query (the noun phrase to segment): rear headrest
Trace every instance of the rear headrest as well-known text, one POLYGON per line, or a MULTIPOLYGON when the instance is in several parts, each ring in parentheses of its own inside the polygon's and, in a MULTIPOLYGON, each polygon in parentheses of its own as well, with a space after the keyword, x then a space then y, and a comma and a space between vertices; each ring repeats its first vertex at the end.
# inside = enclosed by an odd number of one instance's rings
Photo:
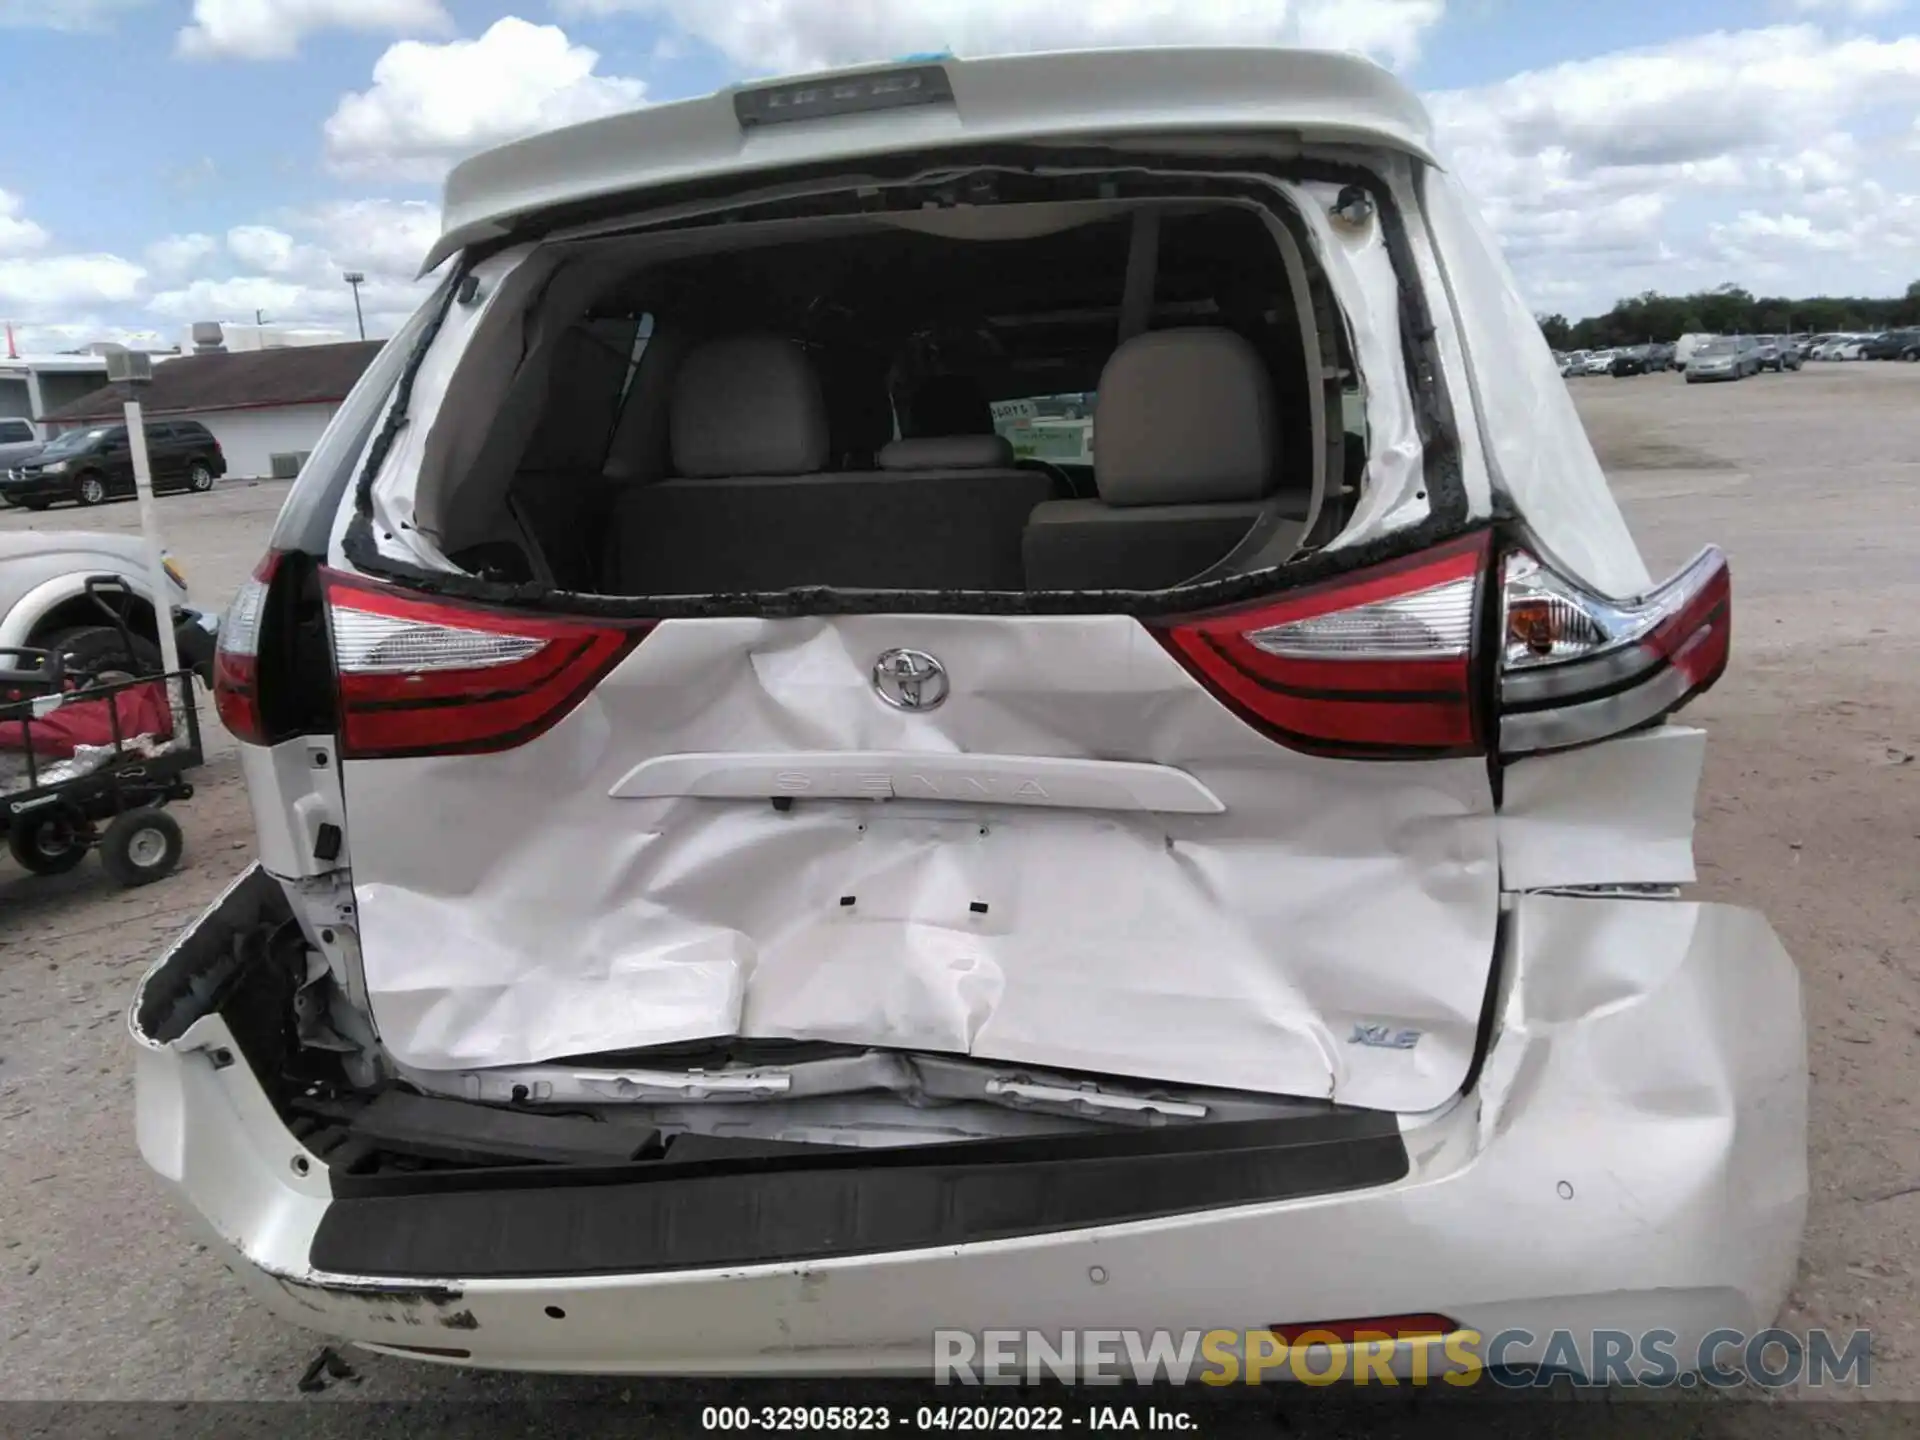
POLYGON ((895 471, 976 468, 1010 468, 1015 460, 1012 446, 1004 437, 994 434, 892 440, 878 452, 877 463, 882 470, 895 471))
POLYGON ((910 395, 903 433, 913 438, 926 438, 969 435, 979 436, 995 434, 990 405, 977 381, 966 375, 951 374, 932 377, 922 382, 910 395))
POLYGON ((684 359, 675 379, 669 423, 673 463, 680 476, 704 477, 803 474, 821 470, 828 454, 828 425, 820 385, 806 356, 791 340, 756 334, 701 343, 684 359))
POLYGON ((1246 501, 1261 498, 1270 487, 1277 446, 1274 396, 1267 372, 1251 342, 1229 330, 1195 328, 1144 333, 1121 344, 1104 367, 1099 384, 1093 444, 1096 483, 1100 500, 1111 506, 1246 501))

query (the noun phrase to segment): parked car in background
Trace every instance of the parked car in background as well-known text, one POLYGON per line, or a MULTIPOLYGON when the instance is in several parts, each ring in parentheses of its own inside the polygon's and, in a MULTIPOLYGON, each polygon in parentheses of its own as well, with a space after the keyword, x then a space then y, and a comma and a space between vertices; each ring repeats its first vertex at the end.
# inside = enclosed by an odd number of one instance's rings
POLYGON ((1614 351, 1609 367, 1609 372, 1613 377, 1635 376, 1645 374, 1647 370, 1647 346, 1630 346, 1614 351))
POLYGON ((1584 373, 1588 352, 1583 350, 1576 350, 1560 356, 1558 361, 1559 373, 1564 376, 1584 373))
POLYGON ((1716 337, 1709 333, 1691 332, 1681 336, 1675 343, 1673 360, 1674 368, 1684 371, 1688 366, 1692 356, 1699 347, 1716 337))
POLYGON ((1902 347, 1898 357, 1900 360, 1909 362, 1920 361, 1920 332, 1916 332, 1902 347))
POLYGON ((1624 348, 1615 352, 1609 372, 1616 377, 1640 375, 1672 368, 1671 354, 1673 347, 1650 344, 1624 348))
MULTIPOLYGON (((88 532, 20 530, 0 532, 0 651, 30 648, 59 652, 66 674, 97 677, 124 669, 130 672, 159 669, 160 655, 147 548, 143 537, 88 532), (135 653, 128 656, 125 637, 87 588, 89 580, 110 576, 132 594, 132 610, 124 616, 135 653)), ((186 576, 176 562, 163 558, 170 593, 164 598, 184 665, 197 671, 210 683, 216 624, 213 617, 191 606, 186 576)))
POLYGON ((932 1369, 936 1325, 966 1338, 1009 1320, 1151 1332, 1207 1324, 1415 1334, 1531 1330, 1504 1363, 1601 1368, 1546 1337, 1667 1329, 1663 1358, 1709 1356, 1708 1337, 1770 1326, 1794 1282, 1807 1206, 1805 1024, 1796 967, 1757 911, 1686 896, 1705 732, 1674 713, 1721 678, 1736 628, 1727 558, 1710 545, 1663 583, 1643 559, 1514 279, 1401 82, 1358 56, 1249 48, 946 59, 739 86, 538 135, 454 168, 428 264, 446 277, 362 376, 312 453, 223 625, 214 686, 256 817, 258 859, 154 961, 129 1008, 138 1146, 258 1304, 329 1335, 447 1364, 581 1372, 826 1375, 932 1369), (1097 392, 1100 447, 1082 474, 1018 468, 990 408, 1036 392, 1097 392), (1307 336, 1369 357, 1351 491, 1312 436, 1340 433, 1341 391, 1266 359, 1307 336), (579 489, 510 480, 589 449, 593 481, 619 461, 666 477, 610 486, 589 546, 579 489), (833 448, 821 378, 857 375, 879 417, 853 464, 833 448), (1335 222, 1301 156, 1338 143, 1346 182, 1383 203, 1335 222), (1167 295, 1174 275, 1199 322, 1115 331, 1133 296, 1167 295), (1325 503, 1310 531, 1277 481, 1297 455, 1325 503), (910 224, 956 191, 978 199, 966 227, 910 224), (1408 313, 1459 342, 1401 350, 1408 313), (588 202, 606 228, 575 240, 588 202))
POLYGON ((1920 331, 1909 329, 1899 329, 1876 333, 1862 342, 1861 358, 1871 360, 1895 360, 1900 358, 1906 349, 1920 342, 1920 331))
POLYGON ((1801 369, 1802 363, 1797 347, 1785 337, 1777 336, 1755 336, 1759 359, 1759 368, 1781 372, 1801 369))
POLYGON ((1594 352, 1587 357, 1582 373, 1588 375, 1604 375, 1610 373, 1615 351, 1608 349, 1594 352))
POLYGON ((1686 370, 1687 383, 1742 379, 1760 370, 1760 349, 1752 336, 1727 336, 1711 339, 1695 350, 1686 370))
POLYGON ((17 417, 0 418, 0 475, 31 458, 43 448, 43 443, 31 421, 17 417))
MULTIPOLYGON (((0 475, 0 501, 38 511, 60 500, 89 505, 135 494, 132 453, 125 424, 79 428, 55 437, 39 451, 0 475)), ((208 491, 228 467, 220 445, 205 425, 197 421, 148 421, 144 427, 154 490, 208 491)))

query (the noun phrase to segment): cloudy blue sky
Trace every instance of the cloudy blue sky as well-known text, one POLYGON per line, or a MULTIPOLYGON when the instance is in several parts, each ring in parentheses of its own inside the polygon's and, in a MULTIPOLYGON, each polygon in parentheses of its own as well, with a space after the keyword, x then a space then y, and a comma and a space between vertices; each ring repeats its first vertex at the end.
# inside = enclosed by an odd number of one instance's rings
POLYGON ((0 158, 0 311, 34 349, 104 338, 178 340, 187 322, 209 318, 350 327, 342 268, 365 270, 371 329, 384 334, 418 299, 412 271, 436 227, 436 182, 460 155, 540 128, 709 90, 730 80, 947 47, 961 53, 1138 43, 1302 43, 1362 49, 1399 71, 1433 108, 1443 152, 1481 199, 1537 309, 1591 314, 1624 292, 1736 282, 1770 292, 1896 293, 1920 274, 1920 0, 900 0, 0 0, 0 83, 12 121, 0 158))

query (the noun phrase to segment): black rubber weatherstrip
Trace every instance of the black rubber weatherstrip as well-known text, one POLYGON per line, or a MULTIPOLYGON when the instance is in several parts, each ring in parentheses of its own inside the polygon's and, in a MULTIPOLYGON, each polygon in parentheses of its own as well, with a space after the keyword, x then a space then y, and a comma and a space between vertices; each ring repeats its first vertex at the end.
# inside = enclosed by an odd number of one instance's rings
POLYGON ((1029 1140, 972 1142, 850 1154, 827 1161, 797 1154, 736 1163, 630 1167, 631 1179, 568 1184, 561 1169, 532 1171, 514 1185, 461 1191, 335 1197, 320 1222, 308 1258, 318 1271, 386 1279, 490 1279, 646 1273, 915 1250, 1036 1235, 1388 1185, 1406 1176, 1409 1162, 1393 1115, 1332 1110, 1316 1116, 1029 1140))

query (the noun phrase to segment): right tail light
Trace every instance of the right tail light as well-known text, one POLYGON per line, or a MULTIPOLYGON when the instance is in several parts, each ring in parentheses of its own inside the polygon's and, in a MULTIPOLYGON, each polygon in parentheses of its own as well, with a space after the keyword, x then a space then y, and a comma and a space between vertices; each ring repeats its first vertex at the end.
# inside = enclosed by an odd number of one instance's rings
POLYGON ((1297 750, 1352 759, 1414 759, 1496 752, 1508 759, 1589 744, 1654 723, 1712 685, 1726 667, 1730 641, 1730 577, 1724 554, 1710 547, 1661 587, 1630 601, 1609 600, 1560 575, 1525 549, 1497 548, 1485 532, 1246 606, 1150 624, 1155 637, 1223 704, 1278 743, 1297 750))
POLYGON ((1707 547, 1667 583, 1632 602, 1606 600, 1554 572, 1524 550, 1510 551, 1503 557, 1498 749, 1506 757, 1577 747, 1640 727, 1674 711, 1711 686, 1723 672, 1730 656, 1731 580, 1725 555, 1715 547, 1707 547))

